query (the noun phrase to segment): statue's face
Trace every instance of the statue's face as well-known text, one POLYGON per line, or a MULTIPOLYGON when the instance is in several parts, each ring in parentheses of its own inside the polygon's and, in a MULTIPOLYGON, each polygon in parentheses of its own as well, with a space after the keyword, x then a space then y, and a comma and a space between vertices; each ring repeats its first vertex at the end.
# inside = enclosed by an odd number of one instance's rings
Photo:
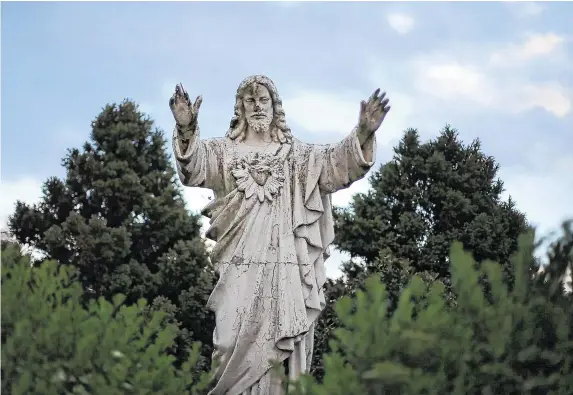
POLYGON ((270 93, 265 86, 258 84, 253 84, 246 92, 243 98, 243 103, 246 120, 250 128, 257 133, 263 133, 268 130, 273 118, 273 105, 270 93))

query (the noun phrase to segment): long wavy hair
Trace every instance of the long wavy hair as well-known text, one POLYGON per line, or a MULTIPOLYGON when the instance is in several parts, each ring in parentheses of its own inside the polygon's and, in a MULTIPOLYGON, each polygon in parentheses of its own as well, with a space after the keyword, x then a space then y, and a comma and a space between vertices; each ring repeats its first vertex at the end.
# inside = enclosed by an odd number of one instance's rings
POLYGON ((242 81, 237 90, 233 116, 230 122, 230 126, 227 132, 226 136, 233 140, 242 141, 246 138, 247 124, 243 102, 243 97, 254 84, 259 84, 267 88, 271 97, 273 108, 273 119, 270 125, 270 132, 273 142, 282 143, 292 143, 292 137, 291 129, 287 125, 285 119, 285 113, 282 105, 282 101, 272 80, 266 76, 260 75, 255 75, 249 77, 242 81))

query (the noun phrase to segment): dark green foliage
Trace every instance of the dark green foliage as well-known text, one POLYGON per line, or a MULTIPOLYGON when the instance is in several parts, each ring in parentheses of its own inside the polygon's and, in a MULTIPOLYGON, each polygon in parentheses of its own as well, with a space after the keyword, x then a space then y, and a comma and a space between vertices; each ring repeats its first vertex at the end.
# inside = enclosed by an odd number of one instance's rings
POLYGON ((359 264, 353 261, 345 262, 341 270, 345 273, 345 279, 328 280, 325 286, 326 306, 319 319, 316 326, 313 359, 311 367, 311 373, 316 379, 321 380, 324 374, 323 356, 331 351, 329 343, 333 336, 333 331, 342 324, 336 314, 334 306, 337 301, 346 296, 353 297, 359 289, 363 289, 367 278, 376 273, 385 285, 388 292, 388 314, 393 311, 403 287, 407 284, 412 275, 411 271, 406 262, 394 259, 389 254, 387 248, 380 253, 380 259, 376 261, 377 266, 359 264))
POLYGON ((326 306, 316 324, 314 338, 314 349, 310 372, 315 377, 320 380, 324 374, 323 355, 330 351, 329 343, 332 336, 332 331, 340 325, 340 321, 337 316, 334 308, 335 302, 348 293, 348 288, 344 282, 340 279, 334 280, 328 279, 324 287, 325 295, 327 297, 326 306))
POLYGON ((166 142, 161 131, 153 128, 153 122, 138 111, 134 102, 126 101, 118 105, 108 105, 92 123, 91 141, 85 143, 82 150, 70 149, 62 162, 67 174, 64 180, 53 177, 44 183, 42 203, 31 207, 19 201, 9 221, 10 230, 20 243, 26 243, 46 253, 47 258, 74 267, 85 291, 86 300, 103 297, 109 300, 117 293, 125 294, 127 304, 132 304, 141 298, 145 298, 151 308, 166 311, 173 322, 181 325, 176 351, 180 360, 184 360, 192 340, 199 340, 205 345, 204 356, 209 357, 213 324, 211 314, 204 308, 214 280, 205 248, 200 238, 200 226, 197 217, 187 213, 181 192, 175 181, 175 172, 166 153, 166 142))
MULTIPOLYGON (((355 258, 361 258, 362 263, 348 262, 342 268, 345 277, 344 284, 340 279, 335 294, 332 287, 325 289, 327 300, 337 300, 342 294, 351 296, 365 285, 365 279, 377 272, 386 286, 389 298, 388 315, 392 314, 402 291, 414 274, 418 274, 427 281, 440 281, 445 285, 448 306, 455 302, 451 288, 448 255, 451 243, 459 239, 479 262, 490 259, 507 265, 510 256, 516 249, 518 236, 528 228, 525 216, 516 209, 512 201, 502 202, 503 183, 497 178, 498 165, 493 158, 484 154, 478 140, 466 146, 460 141, 456 131, 447 126, 437 138, 421 144, 416 130, 408 129, 395 149, 394 158, 380 167, 370 178, 371 188, 367 193, 355 195, 349 209, 336 209, 336 244, 355 258)), ((335 320, 328 311, 317 325, 317 339, 330 338, 329 325, 321 320, 335 320)), ((320 340, 315 347, 315 362, 321 361, 323 353, 328 351, 327 341, 320 340)), ((503 273, 511 285, 511 270, 508 266, 503 273)), ((313 371, 320 372, 322 367, 313 365, 313 371)))
POLYGON ((409 129, 395 149, 394 158, 371 176, 370 180, 372 188, 368 193, 356 195, 350 209, 337 211, 336 244, 354 257, 362 257, 368 266, 375 267, 388 264, 378 262, 381 251, 386 250, 383 257, 398 260, 409 266, 412 273, 426 273, 449 283, 449 267, 447 259, 451 242, 458 240, 473 254, 478 262, 489 259, 502 263, 508 262, 510 255, 515 251, 517 237, 528 229, 524 215, 517 211, 511 198, 508 202, 502 201, 503 183, 497 178, 498 166, 493 157, 485 155, 478 139, 466 146, 461 142, 456 131, 448 126, 436 138, 421 144, 417 131, 409 129))
POLYGON ((37 267, 31 267, 29 257, 22 256, 17 245, 2 248, 2 393, 14 395, 35 395, 88 394, 92 395, 135 394, 199 394, 206 385, 208 378, 206 374, 197 382, 196 365, 200 350, 196 346, 190 358, 182 364, 181 371, 174 367, 174 357, 167 352, 172 345, 178 330, 176 326, 166 323, 163 312, 155 312, 147 317, 144 313, 146 304, 143 299, 130 306, 125 305, 123 295, 115 295, 110 303, 102 297, 91 301, 85 309, 82 302, 83 287, 73 279, 73 267, 61 266, 50 260, 37 267))
POLYGON ((416 274, 402 292, 394 312, 390 317, 387 310, 389 295, 379 275, 371 276, 366 283, 366 291, 357 291, 355 298, 344 297, 337 303, 336 310, 342 326, 335 330, 335 339, 331 342, 332 352, 324 357, 325 374, 321 385, 309 376, 300 380, 296 394, 352 395, 381 394, 411 395, 430 394, 475 395, 489 394, 528 395, 538 394, 567 395, 573 393, 573 297, 561 289, 564 272, 573 268, 573 234, 569 224, 560 240, 550 247, 548 266, 542 275, 532 277, 530 273, 538 268, 533 252, 533 234, 529 233, 520 239, 520 248, 510 261, 515 281, 512 287, 504 281, 501 264, 488 261, 478 267, 471 255, 463 251, 461 244, 455 243, 450 253, 452 287, 457 296, 455 306, 447 306, 444 295, 445 287, 439 282, 428 284, 416 274), (490 291, 487 295, 480 281, 481 276, 487 277, 490 291))

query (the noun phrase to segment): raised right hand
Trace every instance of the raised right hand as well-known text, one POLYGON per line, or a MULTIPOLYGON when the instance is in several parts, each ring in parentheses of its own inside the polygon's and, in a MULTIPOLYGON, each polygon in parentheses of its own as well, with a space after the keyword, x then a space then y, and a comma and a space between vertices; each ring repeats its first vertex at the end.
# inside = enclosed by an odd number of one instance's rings
POLYGON ((181 83, 175 86, 175 92, 168 102, 176 123, 180 129, 185 129, 193 131, 196 129, 199 109, 202 102, 202 97, 198 96, 193 104, 190 100, 188 94, 183 87, 181 83))

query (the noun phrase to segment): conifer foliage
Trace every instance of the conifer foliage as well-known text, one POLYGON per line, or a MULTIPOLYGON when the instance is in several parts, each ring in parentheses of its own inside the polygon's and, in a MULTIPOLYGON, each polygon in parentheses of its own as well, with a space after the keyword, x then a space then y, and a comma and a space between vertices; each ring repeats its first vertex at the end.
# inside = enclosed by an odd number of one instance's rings
POLYGON ((176 326, 165 321, 165 313, 153 312, 149 318, 144 315, 146 302, 142 299, 129 307, 124 304, 125 296, 120 294, 107 301, 102 297, 91 301, 86 309, 82 301, 82 287, 73 277, 73 268, 69 266, 58 267, 57 262, 49 261, 36 268, 30 266, 30 257, 21 255, 19 246, 4 244, 2 250, 2 393, 14 395, 49 395, 72 394, 108 395, 121 394, 163 394, 167 395, 196 394, 207 385, 209 377, 205 375, 198 381, 194 380, 199 351, 197 346, 190 358, 182 364, 181 371, 174 367, 174 357, 168 353, 178 331, 176 326))
MULTIPOLYGON (((448 304, 453 303, 450 267, 448 256, 451 244, 458 240, 473 254, 477 261, 492 260, 504 265, 503 275, 510 284, 512 271, 508 264, 510 255, 516 251, 518 236, 529 228, 524 215, 517 210, 513 201, 502 199, 503 183, 498 177, 499 166, 494 158, 484 153, 479 139, 465 145, 454 128, 446 126, 436 138, 422 143, 417 130, 409 129, 394 149, 394 157, 370 176, 371 189, 367 192, 355 195, 349 209, 336 209, 336 245, 354 258, 361 258, 361 262, 351 261, 343 265, 344 278, 328 284, 325 291, 328 300, 337 300, 343 295, 353 296, 356 291, 364 288, 366 279, 375 274, 379 275, 389 296, 388 316, 396 309, 400 294, 413 275, 418 274, 427 282, 439 281, 445 285, 448 304)), ((332 308, 328 305, 318 324, 313 371, 318 379, 324 370, 320 363, 323 354, 329 350, 328 341, 331 337, 331 330, 339 324, 332 308)))
POLYGON ((447 125, 437 138, 421 143, 417 130, 409 129, 394 150, 395 154, 393 159, 380 167, 370 178, 371 190, 364 194, 356 194, 350 209, 337 212, 336 244, 353 256, 363 258, 367 267, 379 272, 387 257, 403 261, 401 267, 413 273, 425 273, 449 282, 449 271, 448 256, 451 243, 458 240, 473 254, 478 262, 488 259, 506 264, 517 246, 517 238, 528 229, 524 215, 517 210, 512 200, 502 201, 503 183, 498 177, 499 166, 493 157, 486 155, 482 150, 480 141, 476 140, 466 145, 459 138, 457 131, 447 125))
POLYGON ((153 128, 153 121, 138 111, 136 104, 127 100, 119 104, 107 105, 92 123, 91 141, 85 143, 82 150, 70 149, 62 162, 66 172, 65 179, 51 178, 44 183, 42 201, 32 207, 18 201, 14 215, 9 218, 9 229, 20 243, 25 243, 45 252, 48 258, 76 269, 77 278, 82 282, 86 300, 103 297, 109 300, 117 293, 125 294, 125 303, 132 304, 144 297, 151 309, 159 309, 168 313, 171 320, 180 326, 178 352, 184 355, 192 340, 199 340, 208 347, 204 351, 208 356, 212 333, 212 317, 204 308, 214 280, 204 245, 200 239, 200 225, 197 217, 187 211, 168 156, 162 131, 153 128))
POLYGON ((357 291, 355 298, 344 297, 337 303, 336 310, 341 323, 331 344, 333 351, 324 357, 325 375, 321 384, 317 384, 312 377, 304 377, 299 383, 295 394, 337 395, 398 394, 404 395, 437 394, 467 395, 492 394, 527 395, 540 394, 567 395, 573 393, 573 297, 563 292, 562 285, 565 272, 573 267, 573 235, 570 225, 565 228, 562 238, 550 247, 548 266, 541 276, 530 276, 539 268, 533 254, 533 233, 522 235, 517 253, 511 258, 515 284, 511 287, 504 281, 500 264, 488 260, 478 267, 471 254, 464 252, 460 243, 454 243, 450 255, 453 291, 456 295, 456 306, 448 306, 444 297, 445 288, 441 282, 427 283, 419 275, 415 275, 401 294, 395 311, 390 317, 387 313, 389 297, 384 284, 377 275, 369 278, 364 291, 357 291), (481 279, 482 275, 488 279, 489 291, 485 292, 481 279))

